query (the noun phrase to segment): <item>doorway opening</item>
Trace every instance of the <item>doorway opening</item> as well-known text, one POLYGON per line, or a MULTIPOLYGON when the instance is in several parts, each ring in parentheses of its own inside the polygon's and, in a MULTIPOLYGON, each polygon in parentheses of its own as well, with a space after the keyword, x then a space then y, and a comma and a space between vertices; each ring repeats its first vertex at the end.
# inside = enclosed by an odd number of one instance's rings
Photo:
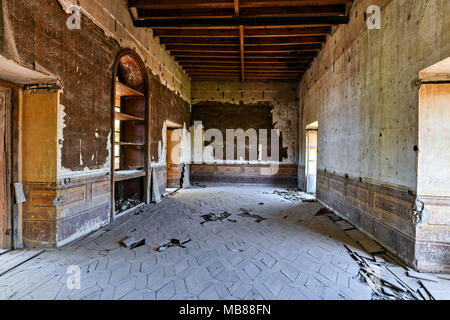
POLYGON ((166 160, 167 182, 166 194, 172 193, 181 188, 182 171, 181 154, 181 150, 182 126, 171 122, 167 122, 167 147, 166 160))
POLYGON ((113 132, 114 151, 113 164, 113 181, 112 185, 113 195, 113 205, 115 217, 133 211, 147 202, 148 178, 148 115, 147 80, 143 63, 139 57, 131 51, 127 50, 118 55, 114 75, 113 132))
POLYGON ((11 162, 10 152, 11 138, 11 122, 10 120, 12 108, 12 90, 6 87, 0 86, 0 253, 12 249, 12 227, 11 180, 11 172, 10 168, 11 162))
POLYGON ((422 203, 421 209, 413 214, 413 219, 417 226, 415 235, 421 240, 416 243, 416 255, 419 270, 442 271, 450 265, 450 258, 448 251, 450 240, 450 115, 450 57, 420 72, 419 76, 420 80, 418 121, 417 172, 417 203, 422 203))
POLYGON ((307 193, 316 194, 317 168, 317 163, 318 141, 318 128, 319 124, 317 121, 306 126, 306 157, 305 161, 306 189, 307 193))

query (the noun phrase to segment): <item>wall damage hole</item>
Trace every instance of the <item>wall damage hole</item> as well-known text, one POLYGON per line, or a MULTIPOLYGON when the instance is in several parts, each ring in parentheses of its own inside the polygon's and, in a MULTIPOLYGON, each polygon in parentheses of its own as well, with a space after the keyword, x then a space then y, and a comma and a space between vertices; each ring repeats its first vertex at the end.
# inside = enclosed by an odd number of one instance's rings
POLYGON ((310 194, 303 192, 298 188, 289 188, 285 191, 276 190, 272 193, 282 197, 287 200, 295 202, 317 202, 317 201, 316 197, 310 194))
POLYGON ((239 215, 242 217, 243 217, 255 219, 255 222, 258 223, 262 222, 263 221, 268 219, 262 217, 259 215, 255 215, 251 214, 249 210, 242 208, 241 207, 241 211, 244 212, 239 215))
POLYGON ((200 216, 204 219, 204 221, 200 223, 202 225, 208 222, 212 222, 219 221, 221 222, 231 216, 231 214, 225 211, 225 212, 219 214, 213 213, 208 214, 200 216))
POLYGON ((155 249, 156 252, 162 252, 172 247, 177 247, 186 248, 184 245, 192 241, 191 239, 181 242, 179 239, 170 239, 168 242, 162 245, 155 249))

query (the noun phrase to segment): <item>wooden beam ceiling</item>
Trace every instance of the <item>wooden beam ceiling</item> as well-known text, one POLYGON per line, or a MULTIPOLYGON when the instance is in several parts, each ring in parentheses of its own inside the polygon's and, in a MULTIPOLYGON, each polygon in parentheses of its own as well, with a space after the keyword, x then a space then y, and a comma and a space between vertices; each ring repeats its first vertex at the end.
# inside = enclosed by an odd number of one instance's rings
POLYGON ((331 34, 333 25, 348 23, 348 6, 353 0, 128 0, 128 5, 133 16, 135 27, 151 27, 155 35, 185 71, 193 78, 218 79, 264 80, 269 79, 300 79, 326 41, 326 37, 331 34))

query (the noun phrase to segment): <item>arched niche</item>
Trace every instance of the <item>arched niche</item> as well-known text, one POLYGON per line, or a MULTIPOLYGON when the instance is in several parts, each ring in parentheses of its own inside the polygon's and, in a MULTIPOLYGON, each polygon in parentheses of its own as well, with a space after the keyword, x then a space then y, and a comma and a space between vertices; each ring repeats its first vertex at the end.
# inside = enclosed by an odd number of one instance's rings
POLYGON ((120 52, 117 57, 114 65, 113 80, 112 127, 112 135, 111 139, 112 147, 111 165, 112 169, 112 212, 113 218, 133 211, 149 202, 148 190, 150 178, 148 160, 149 149, 148 136, 149 129, 148 94, 148 79, 144 63, 134 51, 126 49, 120 52))

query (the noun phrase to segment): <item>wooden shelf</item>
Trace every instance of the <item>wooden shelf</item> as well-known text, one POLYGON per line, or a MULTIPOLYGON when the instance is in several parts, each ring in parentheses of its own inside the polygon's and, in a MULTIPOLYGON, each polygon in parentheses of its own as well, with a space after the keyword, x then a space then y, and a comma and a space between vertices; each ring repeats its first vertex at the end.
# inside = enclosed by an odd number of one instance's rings
POLYGON ((115 142, 116 145, 124 146, 137 147, 144 147, 145 145, 144 143, 140 143, 124 142, 115 142))
POLYGON ((115 171, 114 177, 114 181, 116 182, 134 179, 137 178, 146 176, 146 172, 143 170, 122 170, 118 171, 115 171))
POLYGON ((144 97, 144 94, 133 89, 120 82, 117 81, 116 84, 116 95, 119 96, 123 97, 124 96, 139 96, 144 97))
POLYGON ((145 119, 137 117, 123 113, 115 111, 115 118, 116 120, 125 121, 145 121, 145 119))

